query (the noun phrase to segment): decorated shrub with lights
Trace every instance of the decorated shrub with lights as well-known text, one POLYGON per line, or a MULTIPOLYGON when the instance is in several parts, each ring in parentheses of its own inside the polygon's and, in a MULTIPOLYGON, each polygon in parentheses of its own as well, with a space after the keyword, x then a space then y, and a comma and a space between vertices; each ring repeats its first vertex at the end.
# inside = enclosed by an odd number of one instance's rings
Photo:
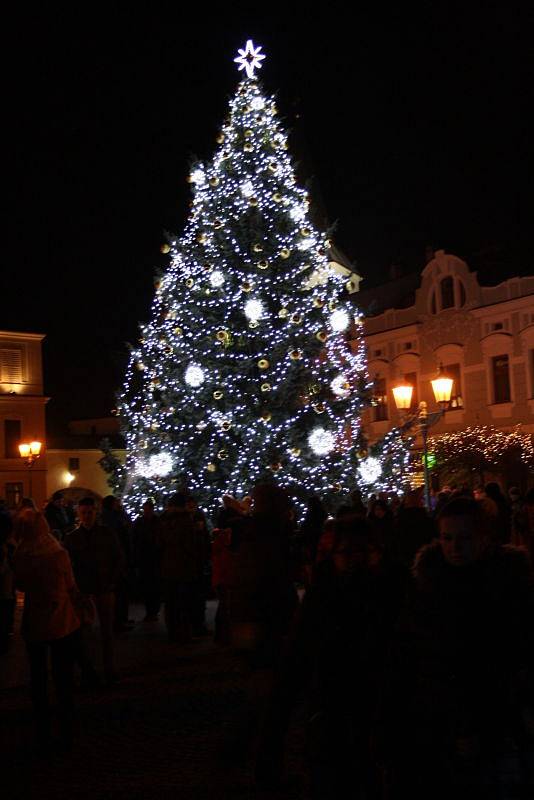
POLYGON ((329 267, 329 241, 311 224, 308 193, 297 185, 284 131, 278 119, 274 99, 264 94, 255 74, 263 57, 250 41, 237 60, 246 73, 230 103, 229 114, 217 137, 218 147, 211 162, 195 164, 189 177, 193 194, 190 216, 182 236, 163 247, 169 254, 169 266, 157 282, 151 323, 141 326, 141 339, 132 354, 119 407, 127 443, 125 501, 132 510, 150 496, 160 502, 184 484, 208 507, 214 507, 224 492, 243 496, 257 480, 274 479, 297 497, 311 493, 348 492, 358 481, 358 453, 360 440, 360 413, 368 391, 361 321, 345 290, 345 279, 329 267), (350 331, 353 347, 346 343, 350 331))

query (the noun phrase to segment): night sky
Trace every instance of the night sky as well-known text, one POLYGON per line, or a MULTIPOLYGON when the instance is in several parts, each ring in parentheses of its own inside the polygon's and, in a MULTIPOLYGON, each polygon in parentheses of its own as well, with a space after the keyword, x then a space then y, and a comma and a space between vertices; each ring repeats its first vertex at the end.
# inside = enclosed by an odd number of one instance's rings
POLYGON ((412 271, 422 266, 425 246, 443 247, 476 265, 488 260, 504 271, 503 277, 532 272, 530 237, 533 217, 527 160, 533 133, 527 122, 532 106, 532 13, 525 4, 479 3, 479 16, 449 4, 447 17, 427 4, 426 10, 356 10, 351 18, 331 13, 326 3, 315 21, 307 10, 288 19, 276 4, 266 4, 264 18, 235 10, 213 16, 206 5, 186 16, 184 4, 146 6, 140 11, 118 2, 101 14, 90 4, 53 4, 38 16, 22 13, 5 30, 8 94, 4 99, 9 144, 4 147, 5 200, 8 212, 2 250, 0 328, 44 332, 45 390, 51 397, 48 422, 53 432, 69 419, 110 413, 125 364, 126 342, 136 340, 138 322, 149 317, 155 269, 165 264, 159 251, 164 229, 179 234, 188 213, 189 187, 185 180, 191 156, 211 158, 216 134, 239 78, 232 58, 249 37, 262 46, 267 56, 261 74, 265 89, 277 93, 280 113, 291 133, 290 146, 303 180, 310 180, 320 215, 337 224, 335 240, 367 279, 362 288, 386 279, 392 262, 412 271))

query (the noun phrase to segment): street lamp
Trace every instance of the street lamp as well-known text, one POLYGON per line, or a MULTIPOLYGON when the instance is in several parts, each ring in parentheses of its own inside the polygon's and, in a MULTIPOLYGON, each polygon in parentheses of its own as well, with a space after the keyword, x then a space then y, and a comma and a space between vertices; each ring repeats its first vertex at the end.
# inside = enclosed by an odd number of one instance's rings
MULTIPOLYGON (((406 430, 416 427, 420 430, 423 443, 423 464, 425 488, 425 505, 430 511, 430 487, 428 463, 428 430, 439 421, 447 409, 452 391, 453 379, 444 372, 442 364, 440 363, 437 376, 431 382, 434 395, 436 402, 441 408, 437 411, 429 414, 426 401, 420 401, 417 413, 404 420, 401 430, 406 430)), ((401 413, 405 414, 411 406, 413 387, 406 383, 401 382, 392 389, 396 407, 401 413)))
POLYGON ((31 470, 35 462, 40 456, 42 445, 42 443, 38 441, 32 441, 28 443, 19 443, 19 450, 21 458, 25 459, 25 463, 29 470, 29 495, 32 496, 32 474, 31 470))

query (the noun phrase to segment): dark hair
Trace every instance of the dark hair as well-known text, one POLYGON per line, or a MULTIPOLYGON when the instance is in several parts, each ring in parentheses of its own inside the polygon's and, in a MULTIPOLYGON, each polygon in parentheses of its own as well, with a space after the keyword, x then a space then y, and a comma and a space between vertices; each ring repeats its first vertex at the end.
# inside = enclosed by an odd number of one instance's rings
POLYGON ((95 501, 96 500, 92 497, 87 496, 83 498, 78 502, 78 506, 93 507, 96 505, 95 501))
POLYGON ((116 499, 114 495, 109 495, 105 497, 104 498, 102 502, 102 509, 108 511, 113 509, 115 503, 117 498, 116 499))
POLYGON ((493 499, 502 498, 502 493, 501 488, 497 482, 488 482, 485 486, 485 492, 487 496, 493 499))
POLYGON ((481 508, 478 502, 470 497, 462 496, 457 496, 444 505, 437 515, 437 521, 446 518, 462 516, 468 516, 475 519, 479 518, 481 512, 481 508))
POLYGON ((64 496, 62 492, 60 491, 55 491, 51 499, 53 503, 54 502, 58 500, 63 499, 64 496))
POLYGON ((169 498, 167 503, 167 507, 185 508, 188 497, 185 493, 180 492, 174 494, 169 498))
POLYGON ((143 503, 143 508, 149 507, 154 508, 154 503, 153 501, 149 499, 143 503))

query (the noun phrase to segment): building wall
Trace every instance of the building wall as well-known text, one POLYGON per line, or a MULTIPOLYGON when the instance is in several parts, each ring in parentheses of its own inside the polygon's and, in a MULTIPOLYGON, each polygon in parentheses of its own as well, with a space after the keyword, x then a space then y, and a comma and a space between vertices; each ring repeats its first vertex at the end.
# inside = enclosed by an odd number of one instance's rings
POLYGON ((32 496, 38 506, 42 506, 46 498, 46 473, 47 463, 45 417, 45 406, 48 399, 43 396, 43 385, 41 345, 45 335, 4 331, 0 331, 0 497, 12 503, 21 496, 32 496), (9 456, 6 452, 6 423, 10 421, 18 421, 20 425, 20 442, 39 441, 43 444, 40 457, 29 470, 25 461, 17 456, 9 456))
POLYGON ((462 407, 449 410, 432 431, 437 434, 477 425, 492 425, 509 431, 520 423, 524 431, 534 432, 534 277, 512 278, 494 287, 480 287, 475 273, 470 272, 466 263, 454 256, 439 250, 422 272, 420 286, 416 293, 414 305, 408 308, 387 310, 383 313, 365 320, 366 339, 370 379, 385 378, 387 390, 387 420, 378 420, 376 408, 368 409, 364 416, 364 426, 372 442, 401 421, 393 400, 392 387, 407 375, 415 373, 418 399, 428 402, 429 411, 437 410, 430 382, 441 362, 445 367, 457 364, 461 378, 462 407), (499 400, 495 395, 494 358, 507 359, 510 385, 510 401, 499 400), (453 306, 442 309, 442 299, 447 306, 447 287, 452 287, 453 306))
MULTIPOLYGON (((102 457, 102 451, 98 449, 49 449, 48 456, 47 492, 49 497, 56 491, 69 489, 73 492, 84 489, 95 494, 101 498, 113 492, 107 484, 107 475, 102 469, 98 462, 102 457), (79 469, 69 469, 72 459, 78 459, 79 469)), ((124 458, 124 451, 114 451, 118 458, 124 458)))

